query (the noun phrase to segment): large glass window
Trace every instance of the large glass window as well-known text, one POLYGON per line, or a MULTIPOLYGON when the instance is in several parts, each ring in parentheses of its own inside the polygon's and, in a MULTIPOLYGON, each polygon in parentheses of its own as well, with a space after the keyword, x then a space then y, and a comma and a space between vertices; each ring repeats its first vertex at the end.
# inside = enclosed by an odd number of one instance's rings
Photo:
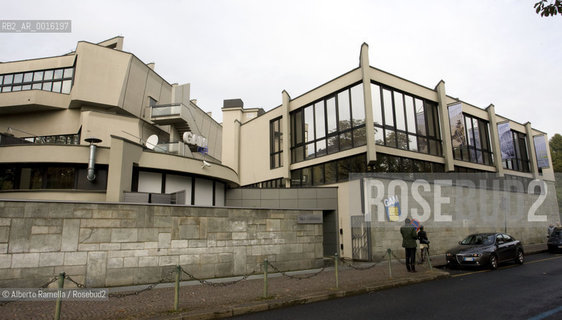
POLYGON ((37 144, 69 144, 76 145, 80 144, 81 130, 76 134, 61 135, 43 136, 27 137, 21 138, 26 141, 37 144))
POLYGON ((304 168, 291 171, 291 187, 308 187, 321 185, 332 184, 337 182, 348 181, 350 173, 361 173, 367 171, 366 160, 366 154, 361 154, 359 155, 340 159, 304 168))
POLYGON ((453 143, 453 154, 455 159, 459 160, 488 165, 493 165, 493 153, 491 147, 488 122, 470 115, 463 113, 459 123, 452 126, 454 130, 451 132, 453 143))
POLYGON ((0 190, 9 190, 16 189, 17 177, 17 168, 14 166, 0 166, 0 190))
POLYGON ((327 129, 328 135, 329 135, 337 131, 337 113, 336 106, 335 97, 333 97, 327 100, 326 101, 326 107, 327 125, 327 129))
POLYGON ((425 173, 444 172, 444 165, 442 164, 413 159, 399 157, 383 154, 377 154, 377 160, 373 165, 366 166, 366 153, 354 156, 340 159, 304 168, 291 171, 291 187, 305 187, 331 184, 339 182, 348 181, 352 173, 380 172, 417 173, 425 173))
POLYGON ((530 172, 530 168, 529 161, 528 151, 526 139, 526 134, 511 130, 512 140, 513 138, 514 153, 514 157, 510 159, 503 159, 503 167, 507 169, 519 171, 524 172, 530 172))
POLYGON ((96 165, 96 181, 90 182, 86 179, 87 173, 86 165, 82 164, 2 164, 0 167, 0 189, 5 191, 14 190, 60 189, 101 190, 105 190, 107 182, 107 166, 101 165, 96 165))
POLYGON ((46 70, 40 70, 34 71, 0 75, 0 92, 7 92, 31 90, 39 90, 69 94, 72 88, 74 71, 74 67, 68 67, 70 68, 65 68, 46 70))
POLYGON ((270 168, 272 169, 284 166, 283 165, 282 157, 283 155, 283 145, 282 147, 283 139, 283 134, 281 129, 282 123, 282 118, 280 117, 275 119, 270 122, 270 168))
POLYGON ((372 95, 375 136, 375 143, 385 146, 407 150, 441 156, 442 154, 442 143, 440 133, 439 121, 436 102, 421 99, 395 89, 374 83, 371 83, 371 91, 372 95))
POLYGON ((291 143, 291 162, 294 163, 319 157, 366 144, 365 127, 365 115, 362 83, 335 93, 291 113, 291 130, 292 134, 291 143))
POLYGON ((282 178, 276 178, 278 179, 274 179, 270 180, 243 186, 240 188, 260 188, 264 189, 279 188, 285 188, 285 180, 282 178))
POLYGON ((326 106, 327 128, 327 153, 334 153, 339 151, 339 139, 337 117, 338 114, 336 106, 336 98, 332 97, 326 101, 326 106))

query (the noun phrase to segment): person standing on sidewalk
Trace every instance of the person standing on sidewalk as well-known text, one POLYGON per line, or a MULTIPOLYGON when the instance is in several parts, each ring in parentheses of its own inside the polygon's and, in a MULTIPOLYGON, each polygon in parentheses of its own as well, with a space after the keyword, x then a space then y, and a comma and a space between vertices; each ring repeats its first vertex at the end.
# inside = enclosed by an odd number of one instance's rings
POLYGON ((400 229, 403 241, 402 240, 402 247, 405 247, 406 265, 408 272, 416 272, 415 267, 415 259, 417 243, 417 236, 415 227, 411 225, 411 220, 408 218, 406 218, 405 223, 400 229))

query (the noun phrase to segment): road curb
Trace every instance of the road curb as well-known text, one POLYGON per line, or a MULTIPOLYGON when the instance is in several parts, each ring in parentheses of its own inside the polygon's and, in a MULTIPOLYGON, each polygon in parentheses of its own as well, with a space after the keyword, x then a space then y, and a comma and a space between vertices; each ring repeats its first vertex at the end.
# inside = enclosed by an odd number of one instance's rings
POLYGON ((390 279, 378 284, 368 284, 359 288, 347 290, 332 289, 332 291, 313 293, 296 298, 265 300, 241 304, 234 306, 219 308, 212 311, 208 310, 190 311, 179 313, 167 319, 174 320, 199 320, 218 319, 271 310, 292 306, 317 302, 363 294, 414 284, 441 279, 450 278, 450 273, 442 271, 434 271, 433 274, 424 275, 421 277, 410 277, 395 279, 390 279))

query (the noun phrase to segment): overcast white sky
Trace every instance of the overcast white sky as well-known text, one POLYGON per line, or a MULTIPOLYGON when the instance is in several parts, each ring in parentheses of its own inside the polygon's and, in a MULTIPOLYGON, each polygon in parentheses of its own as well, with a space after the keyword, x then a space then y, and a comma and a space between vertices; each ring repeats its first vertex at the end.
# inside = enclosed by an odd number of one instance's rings
POLYGON ((213 117, 220 122, 223 99, 242 98, 246 107, 261 107, 268 110, 281 104, 283 90, 296 97, 358 66, 360 46, 364 42, 369 43, 370 65, 434 89, 441 78, 445 81, 447 94, 482 108, 494 103, 498 114, 522 123, 530 121, 533 127, 549 134, 561 133, 562 35, 562 16, 542 18, 533 9, 534 0, 458 1, 443 0, 437 1, 309 1, 305 0, 287 1, 117 1, 20 1, 3 2, 0 19, 72 19, 72 33, 20 34, 0 33, 0 61, 9 61, 65 54, 75 49, 77 41, 99 42, 118 35, 125 36, 124 50, 133 53, 143 61, 156 63, 156 71, 170 83, 191 83, 191 96, 204 111, 213 111, 213 117))

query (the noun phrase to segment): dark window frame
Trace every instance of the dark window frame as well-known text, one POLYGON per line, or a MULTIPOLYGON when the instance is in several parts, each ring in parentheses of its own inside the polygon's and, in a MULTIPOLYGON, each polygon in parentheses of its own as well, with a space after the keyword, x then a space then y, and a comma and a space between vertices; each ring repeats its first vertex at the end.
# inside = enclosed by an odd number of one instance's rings
POLYGON ((40 144, 57 144, 76 145, 80 145, 81 133, 81 129, 75 134, 66 134, 46 136, 41 136, 23 137, 23 139, 31 143, 40 144))
POLYGON ((283 167, 283 147, 282 143, 283 139, 282 122, 282 117, 278 117, 270 121, 269 125, 270 135, 270 169, 273 169, 283 167), (279 147, 277 151, 276 147, 276 142, 279 147), (276 126, 278 131, 274 131, 276 126))
POLYGON ((515 158, 511 159, 502 159, 502 164, 505 169, 507 169, 522 172, 530 172, 530 168, 529 149, 527 143, 527 135, 523 133, 513 130, 511 130, 515 154, 515 158))
POLYGON ((31 70, 4 74, 0 74, 0 93, 34 90, 38 90, 59 93, 66 94, 70 94, 71 91, 74 84, 76 70, 75 65, 69 67, 55 68, 35 70, 31 70), (70 85, 67 92, 62 92, 66 81, 70 81, 70 85), (45 74, 48 72, 52 72, 52 77, 49 79, 45 79, 45 74), (55 75, 59 70, 62 77, 55 79, 55 75), (35 74, 41 73, 41 79, 36 79, 35 74), (67 70, 72 70, 72 74, 66 77, 67 70), (31 79, 27 81, 25 76, 29 74, 31 75, 31 79), (15 82, 13 81, 21 75, 21 81, 15 82), (55 91, 55 82, 59 84, 57 87, 59 89, 55 91), (9 83, 5 80, 9 77, 9 83))
MULTIPOLYGON (((371 90, 378 88, 379 92, 378 97, 380 97, 379 103, 372 102, 374 108, 380 105, 379 113, 383 116, 381 120, 382 124, 378 124, 376 119, 373 119, 373 124, 376 136, 378 130, 382 130, 383 144, 378 143, 375 136, 375 143, 381 145, 393 148, 438 156, 443 156, 442 140, 441 133, 441 124, 439 120, 438 106, 436 102, 428 100, 404 91, 371 80, 371 90), (406 98, 411 99, 413 111, 414 119, 417 117, 416 108, 417 107, 416 100, 421 101, 423 109, 425 134, 420 134, 420 130, 418 122, 414 120, 414 124, 415 132, 409 131, 410 124, 408 120, 407 103, 406 98), (398 93, 401 97, 401 100, 404 130, 397 128, 396 97, 398 93), (392 125, 387 119, 387 115, 385 111, 384 90, 389 91, 392 105, 392 125), (398 136, 404 137, 407 145, 402 145, 398 143, 398 136), (426 146, 427 152, 422 151, 422 145, 421 141, 427 141, 426 146), (415 148, 411 145, 410 136, 415 138, 415 148), (393 141, 388 141, 389 133, 393 133, 393 141), (430 128, 434 131, 430 134, 430 128), (427 111, 431 108, 431 112, 427 111)), ((373 115, 378 114, 373 109, 373 115)))
POLYGON ((281 188, 285 188, 284 178, 275 178, 277 179, 273 179, 256 183, 251 184, 242 186, 239 188, 252 189, 264 189, 281 188))
POLYGON ((453 158, 457 160, 486 165, 490 166, 494 166, 494 156, 491 143, 491 139, 489 125, 489 121, 477 117, 463 112, 464 130, 466 141, 466 146, 453 148, 453 158), (469 133, 469 126, 467 126, 467 119, 471 123, 470 127, 472 128, 475 120, 478 124, 478 131, 480 144, 480 148, 477 147, 475 142, 472 146, 470 140, 472 135, 472 141, 476 142, 475 130, 473 128, 472 133, 469 133), (479 151, 481 154, 482 162, 478 161, 480 160, 478 155, 479 151), (486 141, 485 147, 483 141, 486 141))
MULTIPOLYGON (((353 98, 351 90, 357 86, 363 86, 360 81, 323 97, 295 110, 290 113, 290 123, 291 139, 290 141, 291 163, 296 163, 317 158, 353 148, 362 146, 366 144, 366 139, 359 139, 362 130, 365 131, 365 119, 354 118, 354 111, 353 98), (349 119, 349 128, 343 129, 340 120, 340 93, 347 96, 349 119), (328 122, 328 101, 334 98, 334 105, 336 124, 336 130, 329 133, 328 122), (305 113, 307 108, 311 108, 314 128, 309 134, 313 135, 312 139, 305 139, 306 128, 305 121, 305 113), (318 121, 316 107, 320 103, 323 113, 323 123, 324 133, 322 137, 317 138, 316 133, 318 121), (342 144, 342 137, 346 135, 350 138, 352 144, 342 144), (307 147, 315 148, 313 154, 307 157, 307 147), (363 122, 355 126, 355 121, 362 121, 363 122), (319 147, 322 143, 324 144, 324 148, 319 147), (332 144, 330 139, 334 139, 332 144)), ((364 110, 364 96, 363 103, 362 107, 364 110)))
MULTIPOLYGON (((102 191, 107 189, 107 184, 108 165, 96 165, 96 174, 99 178, 95 181, 86 184, 78 180, 86 177, 87 168, 87 164, 65 163, 6 163, 0 165, 0 174, 4 173, 6 169, 13 169, 13 173, 14 179, 12 188, 3 189, 3 186, 0 186, 0 190, 5 191, 67 190, 77 190, 102 191), (72 177, 71 185, 63 185, 69 181, 57 180, 57 170, 64 176, 64 170, 70 170, 65 173, 71 173, 72 177), (29 178, 25 181, 30 184, 28 188, 23 188, 22 184, 25 175, 29 178), (28 171, 29 175, 27 174, 22 175, 24 170, 28 171), (30 175, 35 174, 36 180, 30 175), (35 186, 33 184, 34 181, 39 184, 35 186), (85 188, 80 186, 88 186, 85 188)), ((4 178, 0 177, 0 181, 4 182, 4 178)))
POLYGON ((444 164, 426 161, 417 159, 400 157, 382 153, 377 153, 377 162, 370 165, 366 165, 366 153, 356 155, 301 168, 291 171, 291 187, 312 187, 349 181, 349 175, 353 173, 382 172, 417 172, 429 173, 444 172, 444 164), (336 170, 332 173, 335 179, 328 179, 327 174, 328 166, 332 166, 336 170), (303 181, 303 170, 309 171, 310 177, 307 181, 303 181), (322 177, 315 177, 316 168, 321 167, 322 177), (393 170, 379 170, 385 166, 393 170), (321 181, 321 183, 314 183, 317 181, 321 181), (419 170, 414 171, 414 167, 419 170))

